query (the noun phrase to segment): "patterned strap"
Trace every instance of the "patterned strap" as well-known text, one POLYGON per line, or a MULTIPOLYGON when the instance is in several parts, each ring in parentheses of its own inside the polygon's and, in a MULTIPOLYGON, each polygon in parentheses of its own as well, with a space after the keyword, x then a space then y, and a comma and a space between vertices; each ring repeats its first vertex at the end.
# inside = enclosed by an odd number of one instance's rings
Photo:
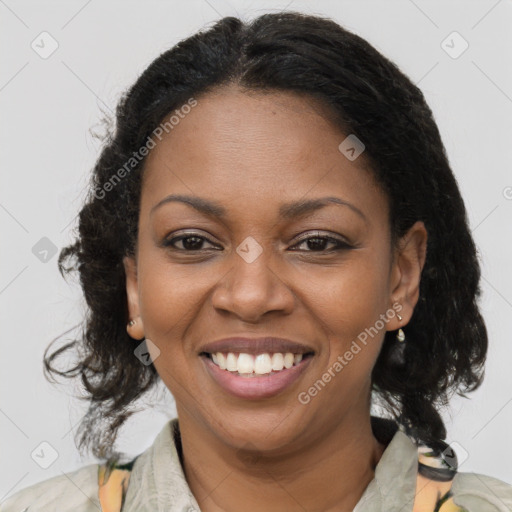
MULTIPOLYGON (((418 449, 418 472, 415 499, 412 512, 468 512, 467 510, 456 505, 453 501, 451 487, 456 471, 453 466, 447 464, 444 457, 421 445, 418 449)), ((115 463, 99 465, 98 472, 99 496, 102 512, 121 512, 125 499, 132 468, 135 460, 121 466, 115 463)))
POLYGON ((422 444, 418 446, 418 473, 417 477, 415 499, 413 508, 413 512, 469 512, 465 509, 458 506, 454 503, 451 489, 458 465, 455 452, 445 443, 441 441, 435 449, 422 444))
POLYGON ((123 465, 117 465, 115 462, 110 464, 105 463, 98 466, 98 484, 99 485, 98 494, 102 512, 120 512, 124 503, 133 465, 135 461, 135 459, 128 463, 123 465))

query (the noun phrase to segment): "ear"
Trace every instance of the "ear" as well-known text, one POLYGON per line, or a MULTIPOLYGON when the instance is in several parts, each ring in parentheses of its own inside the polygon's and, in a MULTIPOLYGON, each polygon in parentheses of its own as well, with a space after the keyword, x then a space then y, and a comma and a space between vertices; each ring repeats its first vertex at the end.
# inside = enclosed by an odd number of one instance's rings
POLYGON ((395 330, 406 325, 409 322, 419 298, 421 273, 425 263, 426 258, 427 242, 428 235, 425 227, 423 221, 417 221, 399 241, 395 250, 391 276, 391 296, 392 306, 402 317, 401 322, 396 315, 388 324, 390 330, 395 330))
POLYGON ((133 325, 127 324, 127 330, 129 336, 135 339, 140 340, 145 337, 143 323, 140 315, 139 300, 137 271, 137 266, 135 258, 131 256, 125 256, 123 259, 123 264, 125 269, 126 281, 126 288, 128 305, 129 319, 135 322, 133 325))

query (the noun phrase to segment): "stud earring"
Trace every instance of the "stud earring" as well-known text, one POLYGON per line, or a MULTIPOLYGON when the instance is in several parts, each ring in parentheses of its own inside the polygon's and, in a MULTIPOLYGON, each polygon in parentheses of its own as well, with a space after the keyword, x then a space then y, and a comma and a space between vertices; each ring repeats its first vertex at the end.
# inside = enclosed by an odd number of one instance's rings
POLYGON ((133 327, 134 324, 135 326, 136 320, 130 320, 128 324, 129 327, 133 327))

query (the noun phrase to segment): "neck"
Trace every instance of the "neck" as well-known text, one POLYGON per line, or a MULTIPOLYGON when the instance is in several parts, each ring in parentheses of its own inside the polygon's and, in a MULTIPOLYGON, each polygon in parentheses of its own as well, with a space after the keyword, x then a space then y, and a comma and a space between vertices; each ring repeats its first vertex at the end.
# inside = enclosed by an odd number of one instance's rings
POLYGON ((185 474, 190 488, 203 512, 228 512, 235 511, 254 512, 264 510, 270 512, 316 510, 330 511, 353 510, 367 486, 374 477, 374 470, 385 448, 373 437, 369 410, 364 417, 346 418, 329 431, 325 431, 312 442, 304 442, 301 449, 284 455, 272 456, 228 446, 185 414, 179 416, 185 474))

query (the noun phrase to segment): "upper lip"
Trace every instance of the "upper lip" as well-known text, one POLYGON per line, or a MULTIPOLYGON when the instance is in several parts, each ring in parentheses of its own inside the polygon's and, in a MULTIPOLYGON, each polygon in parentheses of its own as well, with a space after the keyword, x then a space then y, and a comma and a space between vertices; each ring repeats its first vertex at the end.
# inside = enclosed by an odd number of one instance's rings
POLYGON ((230 352, 255 354, 268 353, 285 353, 289 352, 295 354, 305 354, 315 352, 312 348, 298 342, 286 339, 273 337, 248 338, 242 337, 232 337, 218 340, 206 344, 201 347, 199 352, 200 354, 205 352, 210 354, 219 352, 226 353, 230 352))

